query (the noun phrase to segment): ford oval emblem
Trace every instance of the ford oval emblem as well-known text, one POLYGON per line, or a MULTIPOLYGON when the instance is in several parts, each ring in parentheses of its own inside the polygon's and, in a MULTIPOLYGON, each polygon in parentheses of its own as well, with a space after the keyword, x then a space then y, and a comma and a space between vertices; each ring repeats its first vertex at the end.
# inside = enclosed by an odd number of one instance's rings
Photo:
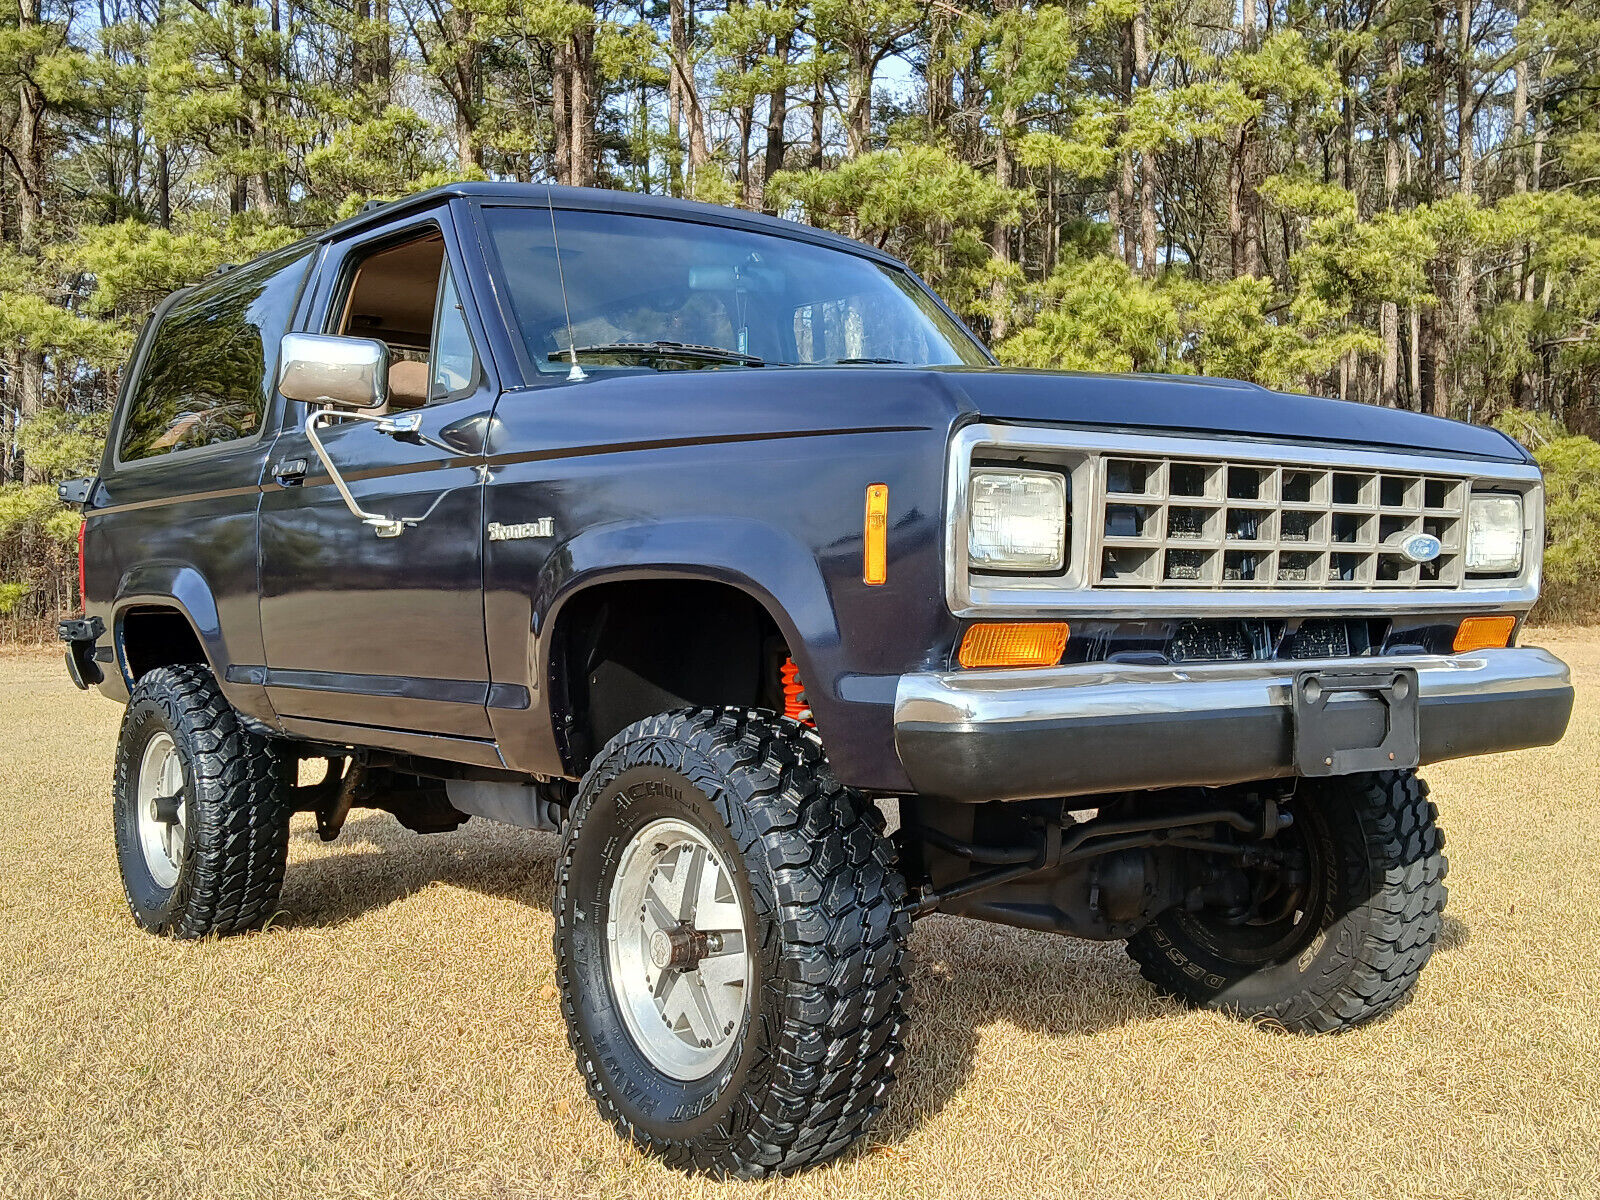
POLYGON ((1433 561, 1438 558, 1442 548, 1440 539, 1430 534, 1421 533, 1408 536, 1401 545, 1401 553, 1409 562, 1419 564, 1433 561))

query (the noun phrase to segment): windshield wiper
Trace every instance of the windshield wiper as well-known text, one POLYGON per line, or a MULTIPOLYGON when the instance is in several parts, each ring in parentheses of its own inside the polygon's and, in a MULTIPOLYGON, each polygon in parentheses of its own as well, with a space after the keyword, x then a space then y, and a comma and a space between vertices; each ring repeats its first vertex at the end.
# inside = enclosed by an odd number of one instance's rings
POLYGON ((765 360, 757 356, 719 347, 690 344, 666 340, 656 340, 647 342, 618 342, 576 347, 571 351, 551 351, 546 358, 553 362, 563 360, 570 354, 585 355, 634 355, 642 358, 691 360, 695 361, 736 364, 759 367, 765 365, 765 360))
POLYGON ((829 361, 826 365, 905 365, 904 360, 886 357, 841 357, 829 361))

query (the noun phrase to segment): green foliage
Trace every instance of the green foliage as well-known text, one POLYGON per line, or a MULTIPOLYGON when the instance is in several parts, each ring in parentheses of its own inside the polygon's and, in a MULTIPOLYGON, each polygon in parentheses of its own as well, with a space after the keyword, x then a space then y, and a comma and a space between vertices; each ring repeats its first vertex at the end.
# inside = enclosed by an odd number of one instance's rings
POLYGON ((1172 297, 1154 285, 1135 277, 1120 260, 1098 257, 1061 265, 1032 295, 1039 310, 1032 323, 996 348, 1001 360, 1012 365, 1098 371, 1154 371, 1183 369, 1178 344, 1182 330, 1172 297))
MULTIPOLYGON (((357 212, 363 203, 462 178, 596 184, 776 210, 881 246, 906 259, 1010 362, 1038 366, 1218 374, 1478 420, 1537 404, 1570 436, 1600 431, 1600 0, 1529 0, 1525 5, 1377 5, 1353 21, 1325 6, 1185 6, 1166 0, 1003 0, 931 5, 912 0, 677 0, 640 7, 575 0, 418 0, 285 6, 222 0, 87 10, 47 0, 0 10, 0 481, 37 485, 91 469, 134 333, 165 294, 357 212)), ((66 592, 72 514, 41 510, 0 535, 0 577, 32 588, 23 610, 38 616, 66 592)), ((1587 508, 1552 504, 1552 576, 1558 589, 1584 574, 1587 508)), ((1578 442, 1545 453, 1564 479, 1586 479, 1578 442)))
POLYGON ((30 584, 17 582, 0 582, 0 615, 10 615, 28 596, 31 590, 30 584))
POLYGON ((1590 619, 1600 605, 1600 444, 1588 437, 1568 434, 1557 421, 1547 415, 1512 409, 1503 414, 1496 424, 1529 448, 1544 475, 1546 494, 1546 543, 1543 590, 1538 612, 1542 620, 1590 619))
POLYGON ((972 311, 991 279, 986 231, 992 224, 1016 222, 1025 198, 1020 192, 1003 188, 941 147, 915 145, 868 153, 830 170, 779 173, 769 182, 768 195, 780 208, 796 206, 810 222, 896 252, 961 310, 972 311))
POLYGON ((1028 293, 1035 311, 1030 323, 997 348, 1002 361, 1020 366, 1105 371, 1156 371, 1233 377, 1281 389, 1297 389, 1350 349, 1351 331, 1300 322, 1276 293, 1271 280, 1244 277, 1208 285, 1174 273, 1152 282, 1139 279, 1121 261, 1097 255, 1063 264, 1044 284, 1028 293))
POLYGON ((175 232, 129 220, 92 228, 73 246, 64 251, 64 259, 96 281, 88 306, 95 312, 141 319, 163 298, 179 288, 194 284, 226 263, 239 263, 294 241, 295 231, 250 217, 221 221, 197 213, 187 228, 175 232))
POLYGON ((19 443, 28 460, 45 478, 53 481, 78 476, 93 474, 100 461, 109 423, 109 411, 102 409, 86 413, 62 409, 52 409, 41 413, 19 431, 19 443))
POLYGON ((392 197, 417 188, 418 182, 447 170, 432 126, 412 109, 391 105, 376 117, 352 123, 338 130, 327 143, 307 154, 304 163, 313 200, 307 207, 330 219, 353 205, 358 208, 366 199, 392 197))
POLYGON ((54 487, 45 485, 2 484, 0 488, 0 539, 8 538, 26 531, 41 528, 48 519, 62 509, 54 487))

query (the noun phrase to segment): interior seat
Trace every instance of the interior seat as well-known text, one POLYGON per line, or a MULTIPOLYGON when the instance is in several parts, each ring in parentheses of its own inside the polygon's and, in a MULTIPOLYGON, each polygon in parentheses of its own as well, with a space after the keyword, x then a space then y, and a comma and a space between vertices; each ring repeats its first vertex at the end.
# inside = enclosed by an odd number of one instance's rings
POLYGON ((389 401, 384 412, 411 410, 425 406, 428 400, 429 384, 429 370, 427 362, 407 360, 392 361, 388 373, 389 401))

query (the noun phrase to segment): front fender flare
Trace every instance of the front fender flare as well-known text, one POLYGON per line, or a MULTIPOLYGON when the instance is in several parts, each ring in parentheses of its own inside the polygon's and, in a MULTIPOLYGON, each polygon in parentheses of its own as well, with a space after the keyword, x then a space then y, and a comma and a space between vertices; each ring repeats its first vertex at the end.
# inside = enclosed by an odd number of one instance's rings
POLYGON ((547 686, 553 639, 562 609, 574 596, 598 584, 636 579, 680 579, 722 583, 746 593, 762 605, 782 633, 813 698, 833 694, 832 660, 841 640, 834 602, 813 553, 785 531, 751 518, 685 519, 618 522, 586 529, 557 548, 540 571, 533 594, 533 619, 539 661, 547 686))

